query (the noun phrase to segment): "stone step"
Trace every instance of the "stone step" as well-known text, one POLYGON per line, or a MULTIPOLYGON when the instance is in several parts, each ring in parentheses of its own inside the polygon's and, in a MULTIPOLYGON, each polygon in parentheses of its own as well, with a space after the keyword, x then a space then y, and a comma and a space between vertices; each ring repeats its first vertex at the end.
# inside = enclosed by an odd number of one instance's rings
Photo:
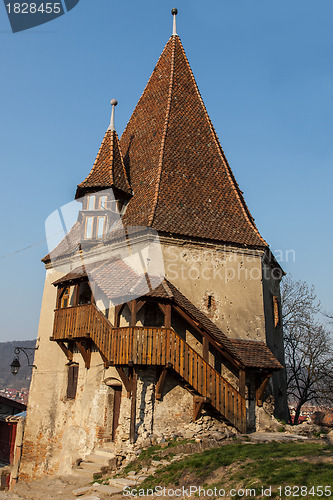
POLYGON ((74 496, 79 497, 86 494, 91 492, 91 488, 90 486, 86 486, 73 490, 72 492, 74 496))
POLYGON ((109 479, 109 484, 110 486, 121 487, 123 488, 127 486, 131 487, 136 485, 136 481, 130 480, 131 479, 119 478, 111 478, 113 479, 109 479))
POLYGON ((98 484, 99 485, 93 485, 92 488, 95 492, 96 491, 100 493, 103 493, 107 495, 112 495, 118 493, 122 493, 123 491, 123 487, 118 486, 120 487, 115 486, 98 484))

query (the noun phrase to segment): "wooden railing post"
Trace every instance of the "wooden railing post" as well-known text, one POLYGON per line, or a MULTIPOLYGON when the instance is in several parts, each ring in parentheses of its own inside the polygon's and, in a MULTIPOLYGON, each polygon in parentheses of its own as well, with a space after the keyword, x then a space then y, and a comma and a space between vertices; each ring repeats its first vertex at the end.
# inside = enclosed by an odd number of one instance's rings
POLYGON ((137 373, 135 367, 133 371, 132 386, 132 393, 131 406, 130 427, 130 443, 134 444, 135 440, 135 434, 136 414, 136 410, 137 388, 137 373))

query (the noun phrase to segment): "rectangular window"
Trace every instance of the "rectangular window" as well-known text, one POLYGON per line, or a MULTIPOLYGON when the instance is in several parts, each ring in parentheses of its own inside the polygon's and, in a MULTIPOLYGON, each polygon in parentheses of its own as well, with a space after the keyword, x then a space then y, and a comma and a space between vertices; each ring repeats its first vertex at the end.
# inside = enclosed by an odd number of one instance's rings
POLYGON ((87 209, 90 210, 94 210, 95 208, 95 196, 89 196, 88 199, 87 209))
POLYGON ((98 217, 97 228, 97 238, 103 238, 104 234, 105 224, 105 217, 98 217))
POLYGON ((100 197, 99 203, 99 207, 101 210, 105 210, 106 208, 107 198, 108 197, 104 195, 100 197))
POLYGON ((78 377, 79 365, 77 364, 72 364, 68 366, 67 392, 66 397, 69 399, 75 399, 77 390, 78 377))
POLYGON ((92 238, 93 230, 93 217, 87 217, 86 220, 85 237, 86 239, 90 239, 92 238))

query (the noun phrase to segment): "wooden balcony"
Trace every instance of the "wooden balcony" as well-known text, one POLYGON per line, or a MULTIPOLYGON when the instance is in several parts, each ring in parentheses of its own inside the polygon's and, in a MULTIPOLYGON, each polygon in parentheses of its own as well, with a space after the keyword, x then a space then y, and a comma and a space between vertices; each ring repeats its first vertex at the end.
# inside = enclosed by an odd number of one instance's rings
POLYGON ((190 387, 238 429, 246 433, 246 413, 245 398, 176 333, 172 328, 126 327, 113 328, 111 324, 99 310, 92 304, 55 310, 54 331, 52 340, 61 341, 90 338, 98 348, 104 360, 116 366, 156 366, 169 367, 175 371, 190 387))
POLYGON ((103 314, 98 310, 94 304, 87 304, 64 308, 55 310, 53 334, 52 340, 69 340, 79 338, 89 338, 102 337, 108 335, 112 327, 111 323, 107 320, 103 314))

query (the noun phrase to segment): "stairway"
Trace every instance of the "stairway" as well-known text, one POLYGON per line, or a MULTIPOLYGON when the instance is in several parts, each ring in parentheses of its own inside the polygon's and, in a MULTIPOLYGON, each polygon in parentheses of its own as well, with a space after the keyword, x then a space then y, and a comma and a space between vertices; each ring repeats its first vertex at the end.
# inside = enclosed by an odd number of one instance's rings
POLYGON ((57 341, 90 338, 98 348, 104 360, 115 366, 160 366, 165 367, 169 366, 184 380, 187 387, 191 392, 202 397, 231 424, 242 432, 246 432, 246 409, 245 398, 201 356, 171 328, 137 327, 114 327, 94 304, 90 304, 63 309, 57 309, 55 313, 54 332, 52 339, 57 341))

